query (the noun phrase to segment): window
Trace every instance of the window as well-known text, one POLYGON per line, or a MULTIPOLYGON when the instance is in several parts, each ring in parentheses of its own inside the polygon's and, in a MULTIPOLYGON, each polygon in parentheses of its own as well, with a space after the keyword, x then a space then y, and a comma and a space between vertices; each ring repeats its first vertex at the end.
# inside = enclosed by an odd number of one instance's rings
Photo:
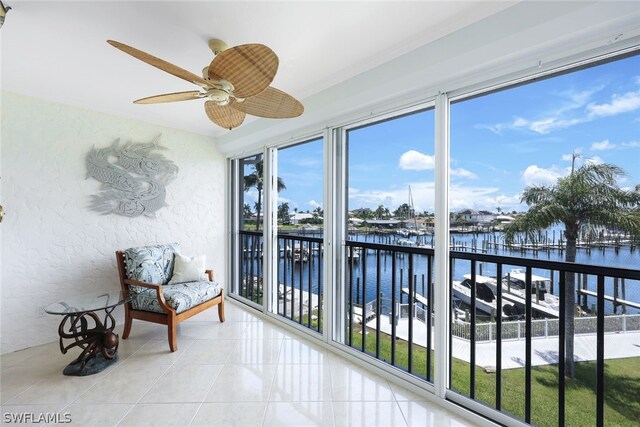
POLYGON ((434 176, 434 109, 428 109, 347 130, 347 184, 348 192, 346 250, 344 258, 346 277, 345 289, 347 306, 344 315, 346 319, 345 343, 350 346, 419 377, 432 380, 433 362, 431 341, 432 319, 434 176))
POLYGON ((236 184, 234 198, 235 202, 234 216, 235 230, 233 242, 234 248, 234 266, 233 271, 236 278, 233 282, 232 292, 245 299, 259 305, 263 304, 263 287, 264 283, 263 264, 264 250, 263 246, 264 184, 264 161, 262 153, 240 159, 233 162, 234 167, 233 180, 236 184))
MULTIPOLYGON (((595 360, 563 364, 558 356, 564 346, 567 359, 594 360, 599 346, 608 354, 614 347, 627 356, 640 356, 639 352, 624 353, 614 335, 597 335, 598 311, 608 332, 625 333, 629 321, 640 315, 639 307, 614 302, 624 294, 626 299, 640 302, 640 282, 618 276, 623 273, 605 268, 640 266, 640 254, 633 250, 633 239, 617 220, 638 207, 638 202, 622 201, 640 181, 640 153, 638 111, 640 104, 640 56, 633 56, 459 101, 451 104, 451 182, 450 189, 452 268, 451 290, 454 303, 452 319, 451 389, 534 424, 549 425, 563 417, 568 426, 581 422, 570 412, 561 413, 563 406, 580 409, 580 419, 597 419, 599 393, 623 393, 618 381, 637 381, 638 376, 629 375, 628 366, 638 362, 607 359, 606 365, 619 374, 598 371, 595 360), (601 171, 591 176, 584 186, 576 178, 595 164, 613 173, 613 179, 603 191, 601 171), (576 267, 565 272, 560 262, 605 266, 597 273, 576 267), (560 403, 558 385, 564 380, 562 370, 572 378, 560 403), (527 224, 531 232, 504 233, 518 224, 527 224), (614 186, 621 190, 619 199, 614 193, 614 186), (530 260, 550 261, 541 265, 530 260), (626 172, 616 176, 617 168, 626 172)), ((621 403, 606 408, 606 424, 625 425, 628 404, 621 403)))
POLYGON ((324 248, 323 241, 324 219, 324 202, 323 187, 324 177, 323 154, 323 139, 315 139, 310 141, 284 148, 278 150, 278 196, 277 219, 278 228, 277 241, 278 251, 277 272, 278 282, 277 286, 278 302, 276 309, 277 314, 322 334, 323 322, 324 275, 323 270, 324 248))

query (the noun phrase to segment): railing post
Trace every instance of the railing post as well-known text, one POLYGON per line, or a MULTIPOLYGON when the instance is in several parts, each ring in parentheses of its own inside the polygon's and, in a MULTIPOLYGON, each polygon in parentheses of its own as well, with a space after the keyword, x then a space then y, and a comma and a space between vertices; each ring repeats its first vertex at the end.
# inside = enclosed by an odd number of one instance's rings
POLYGON ((543 319, 545 320, 545 338, 548 338, 548 318, 543 319))
POLYGON ((597 326, 596 365, 596 423, 597 427, 604 427, 604 396, 605 392, 604 375, 604 350, 605 342, 604 344, 605 318, 604 313, 605 297, 605 277, 601 275, 597 275, 597 326))

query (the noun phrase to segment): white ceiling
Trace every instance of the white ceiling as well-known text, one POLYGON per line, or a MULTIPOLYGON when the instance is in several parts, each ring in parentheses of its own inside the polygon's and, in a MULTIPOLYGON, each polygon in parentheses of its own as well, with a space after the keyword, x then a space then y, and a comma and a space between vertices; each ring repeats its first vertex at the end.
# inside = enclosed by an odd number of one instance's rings
POLYGON ((181 2, 132 1, 128 2, 67 2, 6 0, 12 8, 1 31, 2 89, 9 91, 145 121, 210 136, 219 136, 229 132, 216 126, 205 117, 202 100, 158 105, 133 105, 133 99, 164 93, 196 89, 185 82, 139 61, 108 45, 105 40, 113 39, 140 49, 198 74, 214 57, 206 45, 209 38, 221 38, 231 46, 246 43, 262 43, 272 48, 280 57, 280 67, 273 85, 304 101, 307 97, 507 8, 517 2, 457 1, 432 1, 282 2, 278 1, 246 2, 181 2))

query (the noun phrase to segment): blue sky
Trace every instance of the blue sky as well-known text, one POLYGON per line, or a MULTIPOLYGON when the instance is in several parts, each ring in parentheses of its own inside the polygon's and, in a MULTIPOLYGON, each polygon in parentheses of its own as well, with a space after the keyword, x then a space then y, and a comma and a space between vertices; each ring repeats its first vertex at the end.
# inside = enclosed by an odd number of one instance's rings
MULTIPOLYGON (((465 208, 492 210, 524 210, 525 206, 520 203, 520 194, 526 186, 552 184, 570 171, 572 152, 580 153, 582 160, 613 163, 623 168, 628 175, 619 181, 622 187, 631 188, 640 182, 640 56, 636 56, 456 103, 451 106, 451 181, 450 204, 453 211, 465 208)), ((434 110, 428 110, 358 129, 349 132, 349 209, 368 207, 374 209, 381 203, 391 210, 408 201, 408 189, 410 185, 416 210, 433 212, 434 110)), ((317 141, 279 150, 279 174, 288 187, 280 195, 280 202, 286 201, 293 208, 305 211, 323 205, 322 184, 322 142, 317 141)))

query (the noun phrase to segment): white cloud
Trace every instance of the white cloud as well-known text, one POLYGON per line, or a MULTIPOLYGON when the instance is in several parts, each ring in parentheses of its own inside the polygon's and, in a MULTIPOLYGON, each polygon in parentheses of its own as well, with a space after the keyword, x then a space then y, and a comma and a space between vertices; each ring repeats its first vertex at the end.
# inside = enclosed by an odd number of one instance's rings
POLYGON ((312 199, 308 202, 307 202, 309 206, 310 206, 315 209, 319 207, 322 208, 322 204, 319 203, 312 199))
POLYGON ((640 147, 640 141, 632 141, 628 142, 625 142, 621 144, 622 147, 629 148, 635 148, 640 147))
POLYGON ((515 127, 524 127, 528 125, 528 121, 525 119, 520 117, 516 117, 512 125, 515 127))
POLYGON ((555 184, 558 178, 560 178, 566 175, 568 171, 553 166, 548 169, 542 168, 535 165, 529 165, 522 174, 521 180, 525 186, 544 185, 546 186, 555 184))
POLYGON ((451 170, 450 168, 450 173, 453 177, 454 176, 471 179, 476 179, 478 178, 476 174, 472 172, 462 168, 452 168, 451 170))
MULTIPOLYGON (((494 210, 498 206, 505 210, 523 210, 525 206, 520 203, 520 194, 510 195, 500 194, 498 187, 480 187, 457 185, 451 185, 449 194, 450 206, 455 210, 469 208, 481 210, 494 210)), ((374 209, 381 204, 392 210, 407 202, 408 192, 405 188, 396 190, 373 190, 350 194, 349 201, 350 207, 367 207, 374 209)), ((412 190, 412 194, 416 211, 434 211, 435 192, 433 182, 414 182, 409 184, 412 190)))
POLYGON ((586 106, 589 114, 589 117, 603 117, 616 115, 622 113, 633 111, 640 108, 640 91, 628 92, 622 95, 613 94, 611 101, 612 102, 600 104, 592 103, 586 106))
MULTIPOLYGON (((408 203, 409 193, 406 185, 396 189, 383 189, 363 190, 359 192, 349 194, 349 203, 350 207, 368 207, 374 209, 381 204, 392 210, 404 203, 408 203)), ((433 207, 435 198, 434 186, 434 182, 415 182, 408 184, 411 188, 414 206, 417 211, 422 211, 426 210, 433 211, 433 207)))
POLYGON ((499 189, 494 187, 481 187, 451 186, 449 195, 451 211, 455 211, 467 208, 482 210, 495 211, 497 206, 506 211, 516 210, 521 212, 526 206, 520 202, 520 194, 508 195, 498 193, 499 189))
POLYGON ((249 204, 253 205, 254 202, 257 202, 258 196, 258 191, 254 188, 256 187, 251 188, 245 192, 245 203, 247 203, 252 202, 249 204))
POLYGON ((605 161, 601 158, 597 156, 594 156, 584 159, 585 164, 586 163, 590 163, 598 165, 599 164, 603 164, 604 162, 605 161))
POLYGON ((484 127, 499 135, 504 129, 519 130, 524 129, 532 131, 539 134, 547 134, 555 130, 567 128, 580 123, 588 121, 582 118, 564 119, 556 117, 548 117, 541 119, 531 121, 520 117, 516 117, 513 122, 506 124, 502 123, 484 127))
POLYGON ((278 203, 277 201, 278 206, 283 203, 288 203, 289 209, 291 211, 296 208, 300 208, 300 207, 297 201, 290 199, 284 197, 278 196, 278 203))
POLYGON ((606 140, 604 140, 600 142, 595 142, 591 145, 590 150, 593 151, 599 151, 610 150, 616 147, 616 145, 615 144, 611 144, 610 141, 605 139, 606 140))
POLYGON ((534 121, 529 124, 528 128, 534 132, 541 134, 546 134, 552 131, 567 128, 580 123, 584 121, 581 119, 559 119, 555 117, 551 117, 546 119, 538 120, 534 121))
POLYGON ((278 195, 278 199, 277 201, 278 205, 284 203, 288 203, 290 207, 291 206, 296 202, 288 198, 282 197, 278 195))
POLYGON ((528 130, 540 134, 547 134, 553 131, 567 128, 579 124, 588 122, 601 117, 607 117, 640 109, 640 91, 628 92, 622 95, 613 94, 608 102, 599 103, 589 102, 593 94, 603 89, 603 86, 579 92, 569 91, 557 94, 564 99, 563 104, 535 119, 529 119, 521 117, 515 117, 512 122, 481 126, 497 134, 505 130, 528 130))
POLYGON ((419 152, 414 150, 409 150, 401 155, 399 162, 399 167, 404 170, 427 170, 434 169, 435 164, 434 157, 419 152))

